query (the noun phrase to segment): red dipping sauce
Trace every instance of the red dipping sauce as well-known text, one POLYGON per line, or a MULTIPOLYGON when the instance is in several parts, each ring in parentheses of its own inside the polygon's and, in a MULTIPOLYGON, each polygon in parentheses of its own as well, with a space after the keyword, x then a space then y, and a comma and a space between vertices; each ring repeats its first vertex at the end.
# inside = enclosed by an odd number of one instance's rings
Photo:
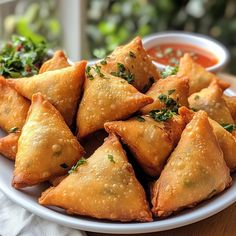
POLYGON ((163 44, 156 46, 147 50, 147 53, 150 55, 151 59, 161 64, 166 65, 175 66, 179 64, 180 59, 185 53, 189 53, 192 57, 195 62, 201 65, 206 68, 214 65, 218 63, 218 60, 215 55, 201 48, 195 46, 184 44, 163 44))

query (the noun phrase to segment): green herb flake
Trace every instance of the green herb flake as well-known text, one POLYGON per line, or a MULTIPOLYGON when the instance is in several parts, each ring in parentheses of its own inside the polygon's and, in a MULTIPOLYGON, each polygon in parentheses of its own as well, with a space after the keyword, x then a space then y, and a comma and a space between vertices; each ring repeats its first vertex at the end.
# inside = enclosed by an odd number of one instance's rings
POLYGON ((164 54, 168 55, 173 53, 174 49, 173 51, 173 48, 169 47, 165 49, 164 54))
POLYGON ((74 173, 72 172, 76 171, 77 168, 79 168, 77 167, 84 164, 88 162, 87 161, 83 156, 76 164, 77 165, 75 165, 71 168, 72 169, 68 171, 69 174, 74 173))
POLYGON ((15 133, 20 130, 19 129, 18 127, 14 127, 10 129, 9 132, 10 133, 15 133))
POLYGON ((107 65, 107 61, 105 59, 99 62, 103 65, 107 65))
POLYGON ((130 57, 135 58, 136 58, 135 54, 131 51, 130 50, 129 55, 130 57))
POLYGON ((174 89, 172 90, 168 90, 168 95, 174 94, 173 93, 177 90, 174 89))
POLYGON ((140 122, 145 122, 145 119, 141 116, 136 116, 136 120, 140 122))
POLYGON ((201 96, 197 95, 194 97, 194 100, 198 100, 200 97, 201 96))
POLYGON ((157 52, 156 55, 157 58, 163 58, 164 56, 162 52, 157 52))
POLYGON ((176 75, 178 71, 178 67, 177 66, 173 67, 169 66, 166 66, 164 70, 164 71, 161 72, 162 79, 168 78, 167 77, 172 75, 176 75))
POLYGON ((65 169, 69 167, 66 163, 64 163, 60 164, 61 167, 65 169))
POLYGON ((116 163, 113 156, 114 155, 108 154, 108 158, 112 163, 116 163))
POLYGON ((115 72, 111 72, 110 74, 117 77, 120 77, 124 79, 129 83, 130 83, 134 82, 135 76, 134 78, 134 74, 132 74, 129 70, 125 68, 124 64, 120 63, 117 63, 117 71, 115 72))
POLYGON ((170 119, 172 119, 173 116, 177 114, 176 113, 172 111, 165 108, 161 110, 153 110, 148 113, 150 117, 154 119, 154 120, 159 122, 162 121, 166 121, 170 119))
POLYGON ((92 74, 91 73, 91 68, 92 70, 91 66, 87 66, 85 70, 86 76, 88 79, 93 80, 94 78, 92 74))
POLYGON ((226 130, 231 133, 235 130, 236 130, 236 125, 234 124, 221 124, 222 127, 226 130))

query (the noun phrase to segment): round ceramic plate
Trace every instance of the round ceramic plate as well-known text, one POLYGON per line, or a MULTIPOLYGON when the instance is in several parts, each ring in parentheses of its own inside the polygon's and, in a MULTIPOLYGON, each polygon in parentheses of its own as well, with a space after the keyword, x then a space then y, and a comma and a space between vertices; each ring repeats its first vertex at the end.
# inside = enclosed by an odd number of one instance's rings
MULTIPOLYGON (((49 187, 45 184, 34 187, 28 188, 21 190, 16 190, 11 186, 11 182, 14 163, 4 157, 0 157, 0 188, 10 199, 31 212, 43 218, 57 223, 66 226, 87 231, 106 233, 132 234, 162 231, 175 228, 193 223, 202 220, 219 212, 232 204, 236 201, 236 174, 233 175, 233 183, 231 187, 222 193, 213 198, 198 205, 197 207, 183 211, 179 214, 161 220, 157 219, 152 222, 144 223, 114 223, 114 222, 98 220, 84 217, 67 215, 64 211, 57 208, 49 208, 39 205, 37 200, 43 190, 49 187)), ((228 89, 225 94, 232 95, 236 95, 234 91, 228 89)), ((4 136, 4 132, 0 131, 0 136, 4 136)))

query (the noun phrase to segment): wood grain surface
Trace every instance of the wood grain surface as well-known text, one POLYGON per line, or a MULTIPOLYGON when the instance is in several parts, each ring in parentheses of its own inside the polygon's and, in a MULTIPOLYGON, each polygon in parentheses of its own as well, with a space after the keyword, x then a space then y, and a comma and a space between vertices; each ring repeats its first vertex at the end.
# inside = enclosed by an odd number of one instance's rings
MULTIPOLYGON (((141 236, 200 236, 236 236, 236 203, 219 213, 209 218, 190 225, 175 229, 161 232, 142 234, 138 234, 141 236)), ((236 91, 236 76, 225 74, 219 74, 219 78, 220 77, 227 81, 231 83, 231 88, 236 91)), ((87 232, 88 236, 100 236, 104 235, 109 236, 116 236, 113 234, 101 234, 97 233, 87 232)), ((115 235, 118 236, 120 235, 115 235)))

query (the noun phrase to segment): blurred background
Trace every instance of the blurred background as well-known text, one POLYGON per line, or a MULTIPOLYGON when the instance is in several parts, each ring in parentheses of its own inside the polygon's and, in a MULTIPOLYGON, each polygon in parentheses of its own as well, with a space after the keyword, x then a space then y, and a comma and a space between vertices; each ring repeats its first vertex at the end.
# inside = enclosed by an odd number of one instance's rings
POLYGON ((106 0, 0 0, 0 41, 8 40, 12 34, 18 34, 23 36, 30 37, 35 41, 47 40, 52 48, 64 48, 67 53, 72 60, 77 60, 81 58, 90 59, 104 56, 110 52, 117 46, 130 40, 136 35, 140 35, 144 37, 152 33, 169 30, 180 30, 205 34, 210 36, 222 42, 229 50, 231 54, 231 61, 227 69, 231 74, 236 74, 236 0, 131 0, 127 1, 123 0, 112 1, 106 0))

